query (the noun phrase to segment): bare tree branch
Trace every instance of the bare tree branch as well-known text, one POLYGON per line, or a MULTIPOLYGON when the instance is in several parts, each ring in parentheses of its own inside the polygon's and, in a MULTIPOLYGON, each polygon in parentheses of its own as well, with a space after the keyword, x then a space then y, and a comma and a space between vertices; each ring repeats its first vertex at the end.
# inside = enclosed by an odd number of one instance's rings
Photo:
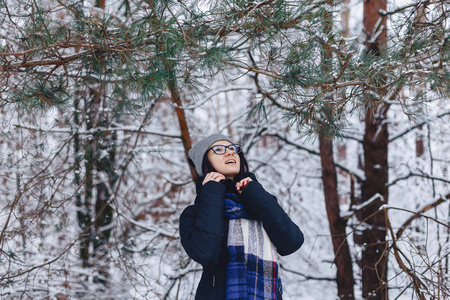
MULTIPOLYGON (((294 142, 293 142, 282 136, 277 133, 267 133, 269 134, 264 134, 264 136, 269 136, 276 137, 283 141, 287 144, 295 147, 299 149, 307 152, 314 155, 320 156, 320 153, 315 150, 307 148, 294 142)), ((353 174, 360 182, 365 180, 364 179, 364 175, 362 174, 356 174, 356 172, 352 171, 346 167, 338 163, 336 163, 336 167, 337 167, 346 172, 349 174, 353 174)))
POLYGON ((394 141, 399 138, 416 129, 423 126, 423 125, 428 124, 433 120, 439 119, 447 115, 450 115, 450 111, 448 111, 433 117, 435 118, 430 118, 422 122, 417 124, 414 126, 391 138, 389 141, 390 142, 394 141))
POLYGON ((306 280, 325 281, 335 281, 336 279, 337 278, 325 277, 315 277, 310 275, 306 275, 300 272, 292 270, 287 268, 282 264, 279 264, 280 268, 290 273, 294 274, 299 275, 305 278, 305 282, 306 280))
POLYGON ((402 235, 406 228, 415 220, 419 218, 427 211, 438 206, 439 205, 449 200, 450 198, 450 194, 445 195, 445 199, 443 198, 442 197, 429 204, 424 207, 419 211, 412 216, 406 221, 403 224, 399 229, 395 235, 398 240, 402 235))
MULTIPOLYGON (((411 280, 416 294, 421 300, 425 300, 424 290, 428 292, 427 286, 417 276, 413 270, 407 268, 400 256, 401 254, 405 260, 411 265, 410 260, 402 252, 397 246, 396 242, 396 238, 394 238, 394 233, 389 219, 386 212, 386 224, 391 234, 392 238, 392 244, 391 248, 394 252, 394 257, 395 257, 400 268, 409 276, 411 280)), ((386 211, 389 208, 385 208, 386 211)))
POLYGON ((424 174, 414 173, 410 171, 410 173, 402 177, 400 177, 396 179, 390 183, 387 184, 388 187, 394 185, 400 181, 405 180, 411 177, 418 177, 425 178, 433 180, 435 180, 450 184, 450 180, 444 179, 446 178, 441 178, 428 175, 429 174, 424 174))

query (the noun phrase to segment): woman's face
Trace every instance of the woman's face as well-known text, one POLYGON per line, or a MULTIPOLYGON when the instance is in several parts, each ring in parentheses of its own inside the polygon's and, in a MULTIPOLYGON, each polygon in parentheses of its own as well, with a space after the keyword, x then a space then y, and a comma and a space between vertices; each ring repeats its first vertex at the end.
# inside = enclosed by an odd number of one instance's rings
MULTIPOLYGON (((215 152, 210 149, 207 154, 209 161, 215 170, 219 173, 223 174, 226 178, 233 179, 235 175, 237 175, 240 171, 240 158, 238 154, 233 152, 227 147, 225 154, 221 155, 215 154, 215 152)), ((216 145, 220 145, 227 146, 232 144, 227 141, 218 141, 213 143, 210 148, 216 145)))

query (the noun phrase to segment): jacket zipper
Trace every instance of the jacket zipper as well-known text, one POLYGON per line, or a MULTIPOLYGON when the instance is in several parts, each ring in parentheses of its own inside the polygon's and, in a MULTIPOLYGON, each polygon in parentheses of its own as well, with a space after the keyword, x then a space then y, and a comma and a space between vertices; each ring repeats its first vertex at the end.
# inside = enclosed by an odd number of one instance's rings
POLYGON ((213 266, 212 269, 212 286, 214 289, 215 285, 215 266, 213 266))

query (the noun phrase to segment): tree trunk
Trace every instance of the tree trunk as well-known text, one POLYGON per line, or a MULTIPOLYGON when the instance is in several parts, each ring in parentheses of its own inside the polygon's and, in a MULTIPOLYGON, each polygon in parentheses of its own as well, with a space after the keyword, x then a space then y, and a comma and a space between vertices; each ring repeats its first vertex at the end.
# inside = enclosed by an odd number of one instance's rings
POLYGON ((80 252, 79 254, 82 261, 82 267, 88 267, 89 251, 89 232, 84 232, 89 229, 90 219, 85 206, 85 202, 83 202, 83 198, 80 192, 81 184, 81 176, 80 176, 82 168, 82 157, 81 152, 82 146, 78 132, 81 124, 79 116, 79 98, 75 94, 74 109, 74 119, 76 134, 75 132, 74 139, 75 165, 74 172, 74 184, 77 191, 75 195, 75 198, 77 210, 77 216, 78 224, 81 230, 82 234, 80 241, 80 252))
POLYGON ((333 157, 333 147, 332 140, 328 140, 321 136, 319 139, 320 147, 320 152, 322 171, 322 176, 327 213, 335 257, 335 262, 337 269, 337 275, 338 297, 341 299, 354 299, 354 291, 353 287, 354 283, 353 275, 352 262, 346 234, 346 228, 347 222, 340 217, 339 199, 337 189, 337 178, 336 169, 333 157))
MULTIPOLYGON (((178 89, 177 80, 176 74, 174 70, 174 65, 170 61, 172 60, 165 60, 166 56, 171 57, 170 49, 166 49, 166 53, 161 54, 165 70, 169 75, 169 79, 167 83, 169 92, 171 96, 171 100, 175 107, 175 110, 179 124, 181 133, 181 137, 186 159, 186 162, 189 162, 188 157, 188 152, 192 147, 192 142, 185 112, 182 106, 182 102, 180 94, 178 89)), ((188 163, 189 168, 192 178, 195 183, 198 176, 196 172, 195 168, 188 163)), ((149 1, 150 9, 154 9, 154 3, 149 1)), ((165 49, 164 43, 159 44, 159 48, 165 49)))
POLYGON ((369 200, 378 193, 382 196, 377 198, 371 205, 362 210, 361 218, 365 223, 363 234, 364 247, 361 260, 363 287, 363 297, 367 299, 387 299, 387 267, 388 251, 386 241, 386 221, 384 211, 379 209, 382 205, 387 203, 388 197, 388 132, 387 125, 382 123, 386 116, 387 108, 383 108, 384 111, 379 118, 374 118, 372 108, 367 111, 365 122, 366 127, 363 144, 365 156, 365 173, 366 179, 363 183, 362 188, 362 198, 363 202, 369 200))
MULTIPOLYGON (((175 75, 170 67, 166 66, 167 70, 171 73, 173 79, 169 81, 168 85, 171 96, 171 100, 175 106, 175 109, 179 123, 181 134, 182 142, 184 149, 186 160, 188 159, 188 152, 192 146, 192 142, 186 117, 184 109, 182 107, 182 103, 180 95, 177 88, 176 82, 175 75)), ((191 176, 195 183, 198 176, 195 170, 195 168, 189 165, 191 176)))
POLYGON ((379 55, 381 51, 385 48, 386 44, 386 17, 382 17, 379 12, 382 11, 386 11, 387 5, 386 0, 364 0, 363 11, 364 14, 363 19, 364 31, 366 36, 365 43, 366 47, 366 51, 375 54, 379 55))
MULTIPOLYGON (((319 138, 319 143, 322 171, 322 177, 326 207, 333 247, 335 255, 335 262, 337 270, 336 278, 338 290, 338 297, 341 299, 354 299, 354 291, 353 287, 354 283, 352 261, 347 240, 346 229, 347 222, 340 217, 340 211, 336 168, 333 155, 333 137, 326 137, 328 130, 325 129, 320 131, 319 138)), ((325 75, 332 71, 332 53, 329 48, 322 48, 322 69, 325 75)), ((327 12, 324 16, 324 31, 325 35, 331 35, 333 24, 333 16, 331 12, 327 12)), ((332 114, 332 109, 325 104, 323 111, 324 119, 331 118, 332 114)), ((331 8, 334 2, 330 0, 328 2, 331 8)), ((327 121, 323 126, 328 126, 327 121)), ((329 95, 330 98, 334 96, 329 95)))
POLYGON ((93 243, 94 248, 93 257, 99 276, 94 276, 94 282, 98 282, 106 286, 109 275, 108 268, 109 259, 108 261, 107 257, 108 250, 107 246, 111 233, 111 225, 113 217, 113 210, 109 203, 110 195, 107 186, 104 182, 102 182, 96 185, 97 194, 95 208, 96 216, 94 224, 95 232, 93 243))
POLYGON ((419 128, 418 126, 418 130, 416 134, 415 146, 416 150, 416 157, 421 157, 424 153, 424 143, 423 130, 423 126, 420 126, 419 128))
MULTIPOLYGON (((96 267, 100 276, 94 278, 94 281, 104 284, 107 284, 108 272, 108 264, 107 255, 108 251, 107 244, 109 241, 111 233, 111 225, 113 218, 113 209, 110 204, 111 198, 111 188, 114 187, 117 177, 115 170, 116 139, 114 134, 106 131, 99 131, 96 135, 96 158, 95 165, 97 174, 103 174, 98 178, 98 182, 95 187, 96 191, 95 214, 94 225, 95 231, 93 239, 93 256, 96 267), (100 156, 102 152, 108 154, 100 156)), ((99 122, 96 126, 98 128, 107 128, 110 126, 106 115, 101 114, 99 122)))
MULTIPOLYGON (((365 116, 365 133, 363 142, 364 156, 364 167, 366 180, 362 183, 362 201, 364 202, 376 196, 375 202, 364 208, 359 216, 364 223, 362 235, 363 247, 361 260, 363 295, 364 299, 388 299, 387 286, 387 270, 388 252, 386 240, 386 217, 383 210, 378 209, 388 202, 388 129, 385 120, 389 106, 385 104, 379 104, 370 107, 365 116), (383 197, 377 197, 377 193, 383 197)), ((386 46, 386 18, 381 16, 379 12, 387 9, 385 0, 370 0, 364 2, 364 28, 366 35, 366 52, 375 55, 381 55, 386 46)), ((383 91, 378 90, 376 94, 384 95, 383 91)), ((373 99, 376 104, 382 99, 373 99)))
MULTIPOLYGON (((94 148, 95 147, 93 137, 87 137, 83 144, 84 159, 85 179, 83 183, 84 187, 84 201, 83 205, 84 213, 86 218, 85 223, 86 227, 83 232, 82 244, 81 246, 84 252, 83 255, 83 267, 90 267, 90 246, 92 238, 92 222, 91 209, 93 202, 94 176, 95 157, 94 148)), ((84 104, 86 123, 86 130, 89 131, 94 127, 92 123, 91 100, 84 98, 84 104)))
MULTIPOLYGON (((110 127, 108 115, 103 108, 106 108, 103 98, 103 84, 99 84, 96 88, 91 90, 92 98, 90 101, 90 108, 88 112, 88 118, 93 134, 93 140, 89 142, 91 154, 90 155, 90 166, 92 175, 96 175, 96 183, 91 183, 91 191, 95 189, 95 215, 93 219, 93 233, 91 236, 93 248, 92 261, 100 275, 94 277, 94 282, 106 284, 108 276, 108 262, 105 260, 107 256, 107 244, 109 240, 111 232, 111 225, 113 217, 113 209, 110 204, 111 194, 110 187, 113 187, 117 179, 115 171, 115 143, 116 143, 114 135, 105 129, 110 127)), ((91 201, 94 202, 94 195, 93 192, 90 196, 91 201)))
POLYGON ((111 233, 110 225, 113 217, 113 210, 110 204, 111 195, 109 187, 113 187, 117 177, 115 173, 115 136, 104 129, 109 127, 108 115, 101 108, 104 104, 102 100, 102 84, 96 88, 90 90, 90 94, 84 98, 84 108, 79 107, 79 96, 76 94, 74 122, 77 128, 82 128, 83 121, 80 117, 80 111, 84 111, 84 119, 86 130, 92 133, 83 141, 77 133, 74 138, 75 162, 76 163, 74 181, 79 190, 84 190, 84 196, 79 191, 75 196, 78 222, 81 230, 80 247, 80 257, 84 268, 95 266, 100 276, 95 276, 94 281, 105 284, 108 277, 106 257, 107 251, 106 246, 109 240, 111 233), (80 176, 83 166, 85 175, 84 181, 80 176), (91 211, 95 208, 95 214, 91 211))
POLYGON ((96 0, 96 7, 103 9, 105 9, 105 2, 107 1, 103 0, 96 0))

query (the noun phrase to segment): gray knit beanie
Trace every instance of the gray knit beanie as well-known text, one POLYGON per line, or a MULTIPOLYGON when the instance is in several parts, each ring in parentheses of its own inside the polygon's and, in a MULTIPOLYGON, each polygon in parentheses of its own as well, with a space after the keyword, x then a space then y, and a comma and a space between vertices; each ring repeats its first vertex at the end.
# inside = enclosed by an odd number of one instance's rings
POLYGON ((202 167, 203 162, 203 158, 206 152, 210 147, 215 142, 223 140, 226 141, 233 143, 228 137, 222 134, 213 134, 203 139, 197 143, 190 149, 188 154, 190 159, 191 159, 199 176, 203 176, 202 167))

